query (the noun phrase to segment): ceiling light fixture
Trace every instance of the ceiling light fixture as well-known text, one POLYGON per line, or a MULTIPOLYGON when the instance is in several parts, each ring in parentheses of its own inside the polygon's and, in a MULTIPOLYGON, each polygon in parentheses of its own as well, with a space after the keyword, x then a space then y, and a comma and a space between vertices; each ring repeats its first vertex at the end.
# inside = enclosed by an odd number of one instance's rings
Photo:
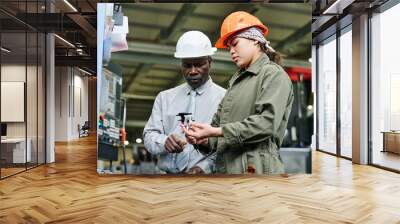
POLYGON ((354 0, 337 0, 325 10, 324 11, 322 14, 327 15, 335 15, 342 14, 344 9, 348 7, 348 6, 354 2, 354 0))
POLYGON ((74 45, 70 42, 60 36, 56 34, 54 34, 55 36, 56 37, 65 43, 73 48, 75 48, 75 45, 74 45))
POLYGON ((78 71, 79 70, 84 73, 90 76, 93 75, 87 71, 83 69, 78 67, 78 71))
POLYGON ((64 3, 68 5, 74 12, 78 12, 78 10, 69 2, 67 1, 69 0, 64 0, 64 3))
POLYGON ((12 51, 6 48, 2 47, 1 46, 1 51, 3 51, 7 53, 10 53, 12 51))

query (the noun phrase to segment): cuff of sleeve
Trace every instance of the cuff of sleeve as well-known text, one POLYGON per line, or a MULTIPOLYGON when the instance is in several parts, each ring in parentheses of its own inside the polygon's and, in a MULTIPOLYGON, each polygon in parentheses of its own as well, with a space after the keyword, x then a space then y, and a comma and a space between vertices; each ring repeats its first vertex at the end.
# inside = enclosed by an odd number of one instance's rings
POLYGON ((242 145, 242 142, 238 133, 235 128, 234 123, 227 123, 229 124, 222 125, 222 130, 226 145, 235 146, 240 145, 238 146, 242 145))
POLYGON ((158 146, 160 155, 161 154, 167 152, 165 148, 165 143, 168 137, 169 136, 161 136, 155 140, 155 142, 158 146))

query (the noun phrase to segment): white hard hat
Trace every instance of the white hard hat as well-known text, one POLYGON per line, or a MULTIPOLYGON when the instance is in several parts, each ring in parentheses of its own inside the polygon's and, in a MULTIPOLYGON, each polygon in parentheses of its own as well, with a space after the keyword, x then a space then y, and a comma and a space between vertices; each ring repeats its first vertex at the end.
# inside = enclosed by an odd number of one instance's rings
POLYGON ((213 55, 217 50, 215 47, 212 47, 210 39, 203 33, 199 31, 188 31, 183 34, 179 39, 176 46, 175 58, 194 58, 213 55))

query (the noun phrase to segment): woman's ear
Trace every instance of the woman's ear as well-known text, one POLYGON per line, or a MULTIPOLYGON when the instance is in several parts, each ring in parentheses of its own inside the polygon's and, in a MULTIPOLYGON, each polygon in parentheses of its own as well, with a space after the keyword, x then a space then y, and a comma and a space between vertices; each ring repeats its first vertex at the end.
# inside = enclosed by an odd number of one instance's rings
POLYGON ((254 45, 258 45, 259 43, 259 41, 255 40, 254 43, 254 45))

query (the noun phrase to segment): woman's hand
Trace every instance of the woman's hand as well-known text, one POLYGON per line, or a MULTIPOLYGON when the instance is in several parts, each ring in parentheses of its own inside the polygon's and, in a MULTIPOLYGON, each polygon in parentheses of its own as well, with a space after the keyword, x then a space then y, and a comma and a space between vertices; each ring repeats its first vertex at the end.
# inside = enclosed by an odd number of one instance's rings
POLYGON ((218 127, 212 127, 211 125, 202 123, 192 122, 190 127, 188 130, 185 126, 181 125, 182 131, 184 132, 189 143, 194 144, 203 144, 208 140, 204 140, 210 137, 218 137, 222 136, 222 129, 218 127))
POLYGON ((190 144, 195 145, 193 144, 207 146, 208 144, 208 138, 198 139, 197 139, 193 137, 191 137, 187 135, 185 135, 186 137, 186 141, 190 144))

